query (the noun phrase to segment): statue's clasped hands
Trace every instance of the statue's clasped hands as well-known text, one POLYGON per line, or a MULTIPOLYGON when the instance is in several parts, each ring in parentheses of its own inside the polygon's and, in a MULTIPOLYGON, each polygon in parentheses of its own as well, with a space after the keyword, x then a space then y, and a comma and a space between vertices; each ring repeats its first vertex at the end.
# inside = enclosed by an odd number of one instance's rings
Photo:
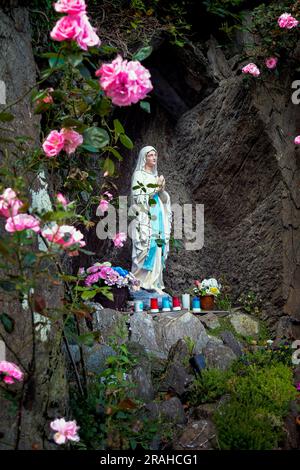
POLYGON ((157 183, 159 186, 158 190, 160 191, 164 191, 165 187, 165 179, 163 175, 159 175, 161 176, 157 177, 157 183))

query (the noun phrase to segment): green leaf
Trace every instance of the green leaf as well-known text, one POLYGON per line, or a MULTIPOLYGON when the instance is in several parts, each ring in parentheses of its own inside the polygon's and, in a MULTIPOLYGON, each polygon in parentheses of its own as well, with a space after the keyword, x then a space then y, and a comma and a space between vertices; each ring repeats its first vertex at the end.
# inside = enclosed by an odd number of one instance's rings
POLYGON ((145 101, 140 101, 140 107, 145 111, 148 113, 151 113, 150 103, 145 101))
POLYGON ((36 262, 37 258, 35 253, 27 253, 24 257, 24 259, 23 259, 25 267, 30 267, 36 262))
POLYGON ((101 97, 93 106, 92 108, 98 115, 102 117, 107 115, 110 113, 111 109, 111 101, 108 99, 104 97, 101 97))
POLYGON ((149 199, 149 205, 152 206, 156 205, 156 203, 155 199, 149 199))
POLYGON ((84 300, 88 300, 94 297, 97 293, 97 289, 93 289, 95 290, 88 290, 84 291, 81 295, 81 298, 84 300))
POLYGON ((133 143, 130 138, 126 135, 121 134, 120 136, 120 140, 121 142, 126 148, 131 149, 133 148, 133 143))
POLYGON ((80 147, 88 151, 88 152, 95 153, 99 152, 99 149, 96 148, 92 146, 88 145, 82 144, 80 147))
POLYGON ((113 161, 108 157, 104 162, 103 168, 104 172, 107 171, 110 177, 111 176, 114 174, 115 170, 115 165, 113 161))
POLYGON ((75 67, 82 63, 83 58, 83 54, 79 52, 69 55, 68 58, 69 62, 75 67))
POLYGON ((15 320, 7 314, 6 313, 2 313, 1 315, 0 313, 0 320, 3 325, 4 328, 7 333, 12 333, 14 330, 15 324, 15 320))
POLYGON ((62 127, 70 128, 74 128, 79 132, 83 132, 87 127, 85 124, 78 120, 73 118, 68 117, 62 120, 62 127))
POLYGON ((72 218, 76 216, 75 212, 73 211, 68 211, 68 212, 64 210, 65 211, 49 211, 45 213, 40 215, 41 219, 44 221, 54 221, 72 218))
POLYGON ((50 68, 60 68, 65 64, 65 60, 64 59, 57 56, 58 57, 52 57, 48 60, 50 68))
POLYGON ((79 251, 87 255, 93 255, 97 254, 95 252, 91 252, 91 251, 80 248, 79 251))
POLYGON ((88 79, 92 78, 91 77, 91 74, 88 68, 86 67, 82 64, 81 64, 77 67, 79 71, 83 78, 88 79))
POLYGON ((122 162, 123 158, 120 154, 116 149, 112 147, 108 147, 107 150, 113 154, 120 162, 121 160, 122 162))
POLYGON ((100 90, 100 88, 99 81, 95 79, 89 79, 85 81, 87 82, 86 83, 92 88, 98 91, 100 90))
POLYGON ((133 55, 132 60, 141 61, 145 60, 146 58, 150 56, 153 50, 154 49, 150 46, 145 46, 147 47, 144 47, 139 50, 133 55))
POLYGON ((0 112, 0 121, 5 122, 9 122, 13 120, 14 119, 14 115, 10 113, 6 112, 0 112))
POLYGON ((121 135, 121 134, 125 134, 125 132, 124 128, 121 123, 118 119, 116 119, 113 121, 115 133, 121 135))
POLYGON ((83 134, 84 138, 84 145, 87 145, 93 147, 97 149, 100 149, 108 145, 110 140, 109 135, 106 130, 101 128, 95 127, 90 127, 85 130, 83 134))
POLYGON ((101 45, 100 48, 101 51, 106 54, 110 54, 118 52, 118 49, 115 47, 108 45, 101 45))

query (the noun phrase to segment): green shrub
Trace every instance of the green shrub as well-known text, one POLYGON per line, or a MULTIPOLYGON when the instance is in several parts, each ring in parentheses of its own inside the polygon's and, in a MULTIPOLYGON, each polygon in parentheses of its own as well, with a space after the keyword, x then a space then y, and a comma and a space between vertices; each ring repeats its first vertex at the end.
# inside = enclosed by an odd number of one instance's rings
POLYGON ((219 407, 214 416, 214 420, 217 427, 219 443, 222 449, 265 450, 276 448, 282 436, 282 421, 288 410, 290 402, 296 397, 296 391, 292 382, 292 370, 287 366, 281 363, 272 363, 266 367, 261 367, 255 363, 239 368, 239 375, 233 375, 227 382, 227 388, 231 395, 230 401, 219 407))
POLYGON ((276 448, 278 441, 282 437, 281 422, 276 416, 269 413, 264 409, 252 408, 252 403, 248 404, 241 403, 234 399, 228 404, 221 406, 215 415, 215 422, 218 432, 218 439, 221 449, 228 450, 270 450, 276 448))
POLYGON ((190 391, 188 398, 189 404, 196 406, 202 403, 212 402, 219 398, 227 392, 227 383, 232 375, 232 373, 228 371, 223 371, 219 369, 213 368, 211 369, 203 370, 201 376, 195 379, 190 391))

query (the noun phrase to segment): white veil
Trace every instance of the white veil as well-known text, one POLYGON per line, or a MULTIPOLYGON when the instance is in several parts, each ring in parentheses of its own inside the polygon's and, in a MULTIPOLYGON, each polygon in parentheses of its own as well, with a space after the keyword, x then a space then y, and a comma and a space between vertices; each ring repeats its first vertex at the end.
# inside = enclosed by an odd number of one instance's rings
MULTIPOLYGON (((135 176, 135 172, 144 170, 146 162, 146 157, 147 153, 153 150, 158 154, 157 150, 152 146, 144 146, 140 151, 138 157, 137 163, 134 171, 132 175, 131 184, 131 204, 133 204, 133 195, 132 191, 133 183, 135 176)), ((156 163, 152 170, 152 172, 154 176, 158 176, 157 167, 157 161, 156 159, 156 163)))

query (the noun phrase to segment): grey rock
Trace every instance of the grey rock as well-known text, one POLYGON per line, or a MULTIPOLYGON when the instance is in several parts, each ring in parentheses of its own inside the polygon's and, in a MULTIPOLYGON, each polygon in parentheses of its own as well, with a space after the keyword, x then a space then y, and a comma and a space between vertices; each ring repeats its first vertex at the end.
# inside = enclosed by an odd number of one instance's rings
POLYGON ((146 403, 154 399, 154 391, 153 386, 151 380, 151 371, 150 373, 139 365, 137 365, 130 374, 130 378, 135 385, 135 387, 132 391, 134 395, 134 397, 146 403))
MULTIPOLYGON (((69 347, 70 352, 75 362, 76 363, 80 362, 80 350, 79 346, 74 344, 70 344, 69 347)), ((65 347, 65 345, 63 345, 63 349, 66 355, 67 359, 71 360, 70 359, 68 355, 67 351, 65 347)))
POLYGON ((150 315, 145 312, 139 312, 133 314, 130 320, 130 325, 131 333, 130 340, 136 342, 140 344, 145 348, 147 352, 151 352, 159 357, 166 358, 167 354, 161 350, 157 343, 155 328, 153 319, 150 315))
POLYGON ((295 340, 300 338, 300 319, 297 319, 293 317, 287 316, 282 316, 278 321, 276 327, 276 338, 281 339, 295 340))
POLYGON ((126 344, 128 350, 134 357, 137 361, 137 364, 129 375, 129 379, 135 384, 135 388, 132 391, 135 397, 136 398, 147 403, 148 402, 154 399, 154 390, 152 382, 151 367, 151 362, 147 353, 144 347, 140 344, 129 340, 126 344))
POLYGON ((130 340, 137 342, 143 345, 147 351, 161 358, 167 358, 170 348, 179 340, 186 336, 192 339, 195 343, 195 352, 201 351, 208 341, 208 337, 204 327, 197 317, 186 311, 177 311, 175 312, 165 312, 159 313, 154 319, 151 315, 144 312, 134 313, 130 320, 131 335, 130 340))
POLYGON ((256 337, 259 333, 259 321, 255 319, 249 315, 244 313, 236 312, 238 313, 230 314, 228 317, 232 325, 237 333, 243 336, 249 336, 256 337))
POLYGON ((226 330, 222 332, 221 333, 220 335, 225 345, 232 349, 232 351, 237 355, 235 356, 239 356, 243 355, 243 352, 241 344, 236 339, 231 331, 226 330))
POLYGON ((114 334, 118 325, 125 323, 127 317, 126 314, 120 312, 109 308, 103 308, 99 303, 93 302, 86 302, 89 306, 93 307, 94 311, 92 314, 93 322, 93 330, 100 332, 102 337, 104 341, 107 341, 108 337, 114 334))
POLYGON ((86 346, 83 347, 84 354, 86 367, 87 371, 95 374, 99 374, 103 372, 107 368, 106 361, 108 357, 116 355, 115 351, 109 346, 105 344, 94 344, 94 346, 90 348, 86 346))
POLYGON ((190 419, 183 432, 179 438, 176 438, 173 444, 173 450, 211 450, 217 448, 216 431, 215 427, 212 421, 208 419, 203 419, 196 421, 190 419))
POLYGON ((218 404, 216 403, 207 403, 200 405, 195 408, 192 413, 192 417, 197 420, 200 419, 212 419, 213 416, 217 408, 218 404))
POLYGON ((206 328, 211 329, 215 329, 221 326, 217 316, 215 314, 211 313, 207 313, 207 314, 199 316, 199 320, 203 323, 206 328))
POLYGON ((176 397, 172 397, 171 399, 161 402, 153 402, 146 405, 145 408, 146 413, 149 419, 161 419, 170 423, 177 424, 186 424, 186 418, 183 406, 180 400, 176 397))
POLYGON ((231 364, 237 357, 234 353, 229 347, 222 345, 210 340, 204 349, 203 352, 206 362, 208 368, 218 368, 222 370, 225 370, 229 368, 231 364))
POLYGON ((175 362, 187 367, 189 362, 190 354, 187 343, 184 339, 179 339, 170 349, 168 357, 168 362, 170 363, 175 362))
POLYGON ((181 398, 187 391, 188 387, 192 382, 194 380, 194 376, 188 373, 185 367, 178 363, 170 363, 167 368, 165 375, 159 386, 159 391, 169 391, 175 393, 181 398))
POLYGON ((167 356, 170 349, 177 341, 185 337, 188 337, 195 342, 195 352, 200 352, 209 340, 204 327, 197 317, 186 311, 175 311, 177 312, 161 313, 155 321, 155 329, 157 341, 160 350, 167 356))

